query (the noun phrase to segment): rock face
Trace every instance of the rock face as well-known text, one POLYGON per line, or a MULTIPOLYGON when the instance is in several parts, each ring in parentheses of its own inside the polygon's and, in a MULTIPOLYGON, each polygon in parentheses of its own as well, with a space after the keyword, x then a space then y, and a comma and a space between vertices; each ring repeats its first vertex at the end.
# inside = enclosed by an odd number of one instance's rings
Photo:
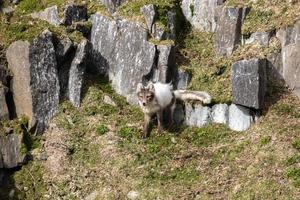
POLYGON ((300 59, 300 44, 298 43, 296 44, 292 44, 285 47, 282 52, 283 64, 283 77, 286 82, 288 85, 297 96, 300 97, 300 65, 299 67, 300 59))
POLYGON ((8 120, 9 118, 9 113, 8 108, 6 102, 6 97, 5 99, 6 93, 6 91, 5 86, 3 86, 0 82, 0 120, 6 120, 4 119, 8 120))
POLYGON ((218 105, 214 105, 212 109, 212 113, 211 115, 212 121, 213 123, 217 123, 228 124, 229 118, 229 108, 227 104, 216 104, 218 105))
POLYGON ((146 23, 147 26, 150 32, 152 32, 152 27, 155 21, 156 14, 155 9, 153 4, 148 4, 150 5, 146 5, 142 7, 141 7, 140 11, 144 16, 146 23))
POLYGON ((88 50, 88 42, 87 40, 83 40, 79 45, 74 59, 72 62, 69 75, 68 91, 69 95, 69 99, 72 104, 76 107, 80 107, 81 98, 82 86, 83 88, 84 75, 86 70, 86 66, 88 50))
POLYGON ((282 57, 282 53, 280 52, 278 53, 273 53, 268 55, 267 58, 268 63, 267 66, 267 75, 271 74, 273 76, 279 80, 283 80, 283 68, 282 57))
POLYGON ((238 105, 233 104, 229 106, 229 128, 235 131, 244 131, 248 129, 253 121, 253 117, 251 116, 250 111, 249 109, 238 105))
POLYGON ((195 28, 203 31, 214 32, 216 28, 216 7, 219 5, 223 4, 223 0, 183 0, 181 6, 183 13, 186 18, 191 24, 195 28))
POLYGON ((126 1, 127 0, 101 0, 102 3, 107 7, 108 11, 112 13, 116 11, 116 10, 120 5, 126 1))
POLYGON ((221 12, 220 18, 217 22, 217 25, 215 37, 215 49, 217 54, 220 55, 227 56, 231 55, 237 46, 240 42, 242 20, 242 18, 243 8, 223 7, 222 11, 221 12))
POLYGON ((178 70, 177 78, 176 83, 176 89, 186 89, 191 79, 191 75, 189 73, 185 72, 182 70, 178 70))
POLYGON ((147 41, 148 37, 148 31, 138 24, 124 20, 116 21, 96 13, 92 18, 93 26, 91 36, 91 42, 93 46, 92 59, 99 72, 104 74, 108 74, 113 86, 117 93, 127 97, 127 100, 131 103, 137 103, 135 92, 137 84, 151 73, 152 68, 155 64, 156 50, 155 45, 147 41))
POLYGON ((232 69, 232 83, 233 103, 257 109, 261 109, 263 107, 266 88, 266 59, 251 59, 249 60, 245 60, 239 61, 233 64, 232 69))
POLYGON ((57 72, 57 67, 56 56, 53 43, 52 42, 52 34, 48 31, 44 31, 39 37, 33 40, 32 44, 21 41, 14 42, 7 50, 7 59, 11 70, 13 74, 14 80, 12 85, 13 95, 16 107, 16 112, 18 116, 24 114, 30 118, 29 123, 30 127, 36 126, 36 131, 41 134, 47 126, 48 122, 58 111, 59 95, 59 84, 57 72))
POLYGON ((33 18, 36 18, 47 21, 49 23, 53 25, 58 26, 61 24, 59 17, 57 6, 54 6, 47 8, 43 11, 31 14, 32 19, 33 18))
POLYGON ((185 113, 186 119, 185 121, 187 126, 194 126, 201 127, 211 122, 211 108, 205 106, 205 107, 200 104, 190 105, 192 104, 187 103, 185 107, 186 111, 185 113))
POLYGON ((297 21, 294 26, 289 26, 285 28, 280 29, 276 32, 276 36, 281 42, 282 48, 290 44, 298 43, 300 40, 300 21, 297 21))
POLYGON ((21 151, 23 136, 22 134, 9 134, 7 135, 0 135, 0 168, 12 168, 20 166, 26 161, 26 154, 22 154, 21 151))
POLYGON ((63 24, 67 25, 71 25, 73 22, 86 21, 88 17, 87 12, 87 10, 86 6, 85 6, 70 4, 71 5, 67 5, 65 9, 64 14, 63 24))
POLYGON ((269 41, 272 35, 270 32, 256 32, 250 35, 252 36, 244 42, 247 44, 251 44, 253 43, 258 44, 264 47, 268 47, 269 45, 269 41))

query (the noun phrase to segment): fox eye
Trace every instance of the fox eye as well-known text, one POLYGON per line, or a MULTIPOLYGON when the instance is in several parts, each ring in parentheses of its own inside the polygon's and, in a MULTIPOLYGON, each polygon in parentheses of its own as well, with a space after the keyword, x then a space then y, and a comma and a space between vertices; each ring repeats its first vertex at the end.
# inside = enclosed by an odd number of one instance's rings
POLYGON ((152 99, 153 97, 153 95, 149 95, 148 94, 147 99, 152 99))

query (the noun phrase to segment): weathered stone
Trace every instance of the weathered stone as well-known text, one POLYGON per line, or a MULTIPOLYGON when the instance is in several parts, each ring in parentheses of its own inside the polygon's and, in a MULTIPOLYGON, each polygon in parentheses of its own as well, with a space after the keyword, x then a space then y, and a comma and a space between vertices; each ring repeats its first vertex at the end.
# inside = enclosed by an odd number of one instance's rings
POLYGON ((176 83, 176 89, 186 89, 188 85, 191 80, 191 75, 189 73, 179 69, 178 71, 176 83))
POLYGON ((300 44, 298 43, 296 44, 292 44, 287 46, 282 50, 283 68, 283 77, 285 81, 287 84, 298 97, 300 97, 300 64, 299 66, 300 60, 300 44))
POLYGON ((167 34, 167 38, 171 40, 176 40, 176 15, 177 17, 176 11, 172 10, 168 11, 167 15, 168 21, 167 23, 169 31, 167 34))
POLYGON ((167 39, 167 33, 164 29, 163 27, 160 27, 156 24, 158 23, 154 23, 152 27, 152 35, 155 39, 159 41, 167 39))
POLYGON ((0 168, 14 168, 22 165, 26 160, 26 154, 21 153, 21 150, 23 138, 23 134, 10 134, 6 135, 1 133, 0 138, 0 168), (2 159, 2 164, 1 162, 2 159))
POLYGON ((297 22, 293 25, 295 26, 288 26, 285 28, 280 29, 276 32, 276 36, 281 42, 282 48, 290 44, 299 43, 300 39, 300 21, 297 22))
POLYGON ((283 80, 283 68, 282 57, 282 53, 280 52, 278 53, 273 53, 268 55, 267 58, 268 63, 267 66, 267 74, 273 76, 279 80, 283 80))
POLYGON ((210 123, 211 121, 211 108, 210 108, 206 106, 205 107, 200 104, 195 104, 193 105, 189 103, 186 103, 185 108, 185 121, 188 126, 194 126, 201 127, 210 123))
POLYGON ((216 28, 216 10, 215 10, 217 6, 223 4, 223 0, 183 0, 181 6, 183 13, 188 21, 190 22, 192 26, 198 29, 203 31, 214 32, 216 28))
POLYGON ((118 7, 126 1, 127 0, 101 0, 102 3, 107 7, 108 11, 112 13, 116 11, 118 7))
POLYGON ((5 86, 3 86, 0 82, 0 120, 4 120, 4 119, 8 120, 9 118, 9 113, 8 108, 6 102, 6 90, 5 86))
POLYGON ((9 6, 7 7, 5 7, 1 8, 1 12, 5 15, 9 15, 8 16, 12 15, 15 10, 13 7, 9 6))
POLYGON ((127 198, 131 200, 135 200, 138 199, 139 195, 140 194, 136 191, 131 191, 127 194, 127 198))
POLYGON ((19 4, 20 0, 10 0, 11 3, 15 4, 19 4))
POLYGON ((143 5, 145 6, 141 7, 140 11, 144 16, 146 23, 147 26, 150 32, 152 32, 152 27, 155 21, 156 14, 154 5, 153 4, 149 4, 147 5, 143 5))
POLYGON ((25 115, 29 117, 29 123, 30 127, 36 126, 36 131, 41 134, 47 126, 48 122, 58 111, 59 95, 59 83, 57 73, 57 65, 55 52, 53 43, 52 42, 52 34, 48 31, 44 31, 41 35, 33 40, 32 44, 21 41, 14 42, 7 50, 7 60, 14 77, 12 87, 17 116, 25 115))
POLYGON ((61 24, 59 17, 57 6, 56 5, 48 8, 47 8, 43 11, 38 12, 34 13, 33 12, 30 17, 39 19, 44 20, 53 25, 58 26, 61 24))
POLYGON ((251 7, 243 7, 242 16, 242 22, 244 22, 247 16, 250 12, 251 11, 251 7))
POLYGON ((116 107, 118 105, 110 98, 112 97, 110 97, 106 95, 105 95, 103 99, 103 102, 112 106, 116 107))
POLYGON ((229 126, 231 130, 238 131, 244 131, 250 128, 251 124, 253 121, 253 117, 249 109, 245 107, 233 104, 229 106, 229 126))
POLYGON ((137 103, 137 98, 135 92, 137 84, 151 73, 152 68, 155 63, 156 49, 154 44, 148 42, 148 31, 138 24, 130 21, 124 20, 116 21, 96 13, 92 18, 93 28, 92 26, 91 41, 93 46, 92 59, 99 72, 106 74, 108 74, 113 86, 117 93, 127 97, 127 100, 131 103, 137 103))
POLYGON ((175 65, 175 53, 174 46, 172 45, 159 45, 157 46, 158 56, 158 62, 156 67, 154 70, 153 78, 151 79, 155 82, 159 82, 157 81, 164 83, 168 83, 172 81, 173 73, 174 75, 175 65))
POLYGON ((71 25, 73 22, 86 21, 88 17, 87 12, 87 7, 82 5, 78 5, 70 4, 65 7, 64 15, 63 24, 67 25, 71 25))
POLYGON ((266 88, 266 59, 251 59, 249 60, 245 60, 239 61, 233 64, 232 69, 232 85, 233 103, 257 109, 261 109, 263 107, 266 88))
POLYGON ((250 38, 245 41, 245 44, 254 44, 252 43, 258 44, 264 47, 268 47, 269 45, 269 41, 271 37, 272 34, 269 32, 256 32, 252 34, 251 34, 250 38))
POLYGON ((60 40, 57 40, 55 44, 55 49, 57 60, 58 66, 62 63, 66 61, 67 60, 69 55, 74 49, 75 48, 73 42, 67 37, 64 38, 60 40))
POLYGON ((74 106, 76 107, 80 107, 81 99, 81 94, 83 85, 85 70, 86 72, 86 66, 88 50, 88 42, 87 40, 83 40, 79 45, 77 49, 77 51, 73 61, 71 65, 69 78, 68 91, 69 99, 74 106))
POLYGON ((236 48, 237 46, 240 42, 241 32, 242 18, 242 14, 243 8, 223 7, 220 17, 220 18, 217 23, 217 25, 215 37, 215 49, 217 54, 219 55, 223 55, 227 56, 231 55, 236 48))
POLYGON ((0 62, 0 85, 2 82, 3 85, 7 85, 8 70, 3 66, 2 66, 0 62))
POLYGON ((216 104, 218 105, 214 105, 212 109, 212 122, 217 123, 227 124, 229 120, 229 109, 227 104, 216 104))

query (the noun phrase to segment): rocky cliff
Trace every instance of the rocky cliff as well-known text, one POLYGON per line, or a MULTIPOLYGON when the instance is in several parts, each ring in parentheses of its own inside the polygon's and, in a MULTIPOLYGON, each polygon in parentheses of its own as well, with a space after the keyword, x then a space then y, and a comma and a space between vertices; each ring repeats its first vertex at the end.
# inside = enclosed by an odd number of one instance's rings
MULTIPOLYGON (((287 25, 275 21, 278 17, 276 12, 268 15, 273 26, 269 27, 268 23, 257 23, 258 17, 264 17, 263 10, 258 3, 241 3, 234 1, 213 0, 135 1, 110 0, 66 3, 58 1, 54 3, 49 1, 40 6, 35 2, 25 0, 14 6, 8 2, 1 4, 1 27, 5 32, 0 34, 3 38, 0 42, 0 121, 0 186, 2 181, 1 174, 4 169, 15 169, 27 162, 30 157, 31 140, 46 132, 47 138, 43 144, 44 153, 38 153, 37 161, 46 160, 52 170, 66 161, 73 148, 69 144, 58 149, 63 152, 61 157, 56 158, 50 155, 57 150, 50 147, 56 131, 67 141, 54 140, 55 145, 61 146, 73 137, 80 137, 92 127, 92 121, 97 120, 107 123, 107 116, 113 115, 118 119, 125 114, 136 115, 132 110, 138 101, 135 92, 138 83, 157 82, 172 83, 175 89, 205 90, 212 95, 213 103, 205 106, 198 102, 178 102, 174 116, 176 125, 202 128, 224 126, 227 131, 240 132, 250 130, 264 122, 269 110, 285 93, 298 102, 300 97, 299 40, 299 22, 294 19, 287 25), (83 113, 83 117, 96 115, 98 119, 91 119, 85 124, 80 117, 79 111, 83 113), (103 83, 98 85, 95 94, 91 83, 96 79, 103 83), (77 134, 72 136, 61 130, 65 128, 77 134), (49 126, 52 121, 64 127, 49 126), (115 101, 108 96, 108 91, 113 94, 115 101), (113 88, 107 89, 107 79, 113 88), (122 95, 129 104, 120 99, 122 95)), ((128 130, 135 129, 135 121, 125 122, 127 128, 118 130, 125 139, 128 130)), ((285 2, 285 6, 292 11, 287 16, 295 14, 300 5, 296 2, 285 2)), ((299 108, 293 107, 292 111, 296 124, 299 114, 299 108)), ((110 122, 110 132, 114 132, 118 122, 110 122)), ((108 128, 101 126, 97 131, 106 133, 108 128)), ((68 180, 62 174, 56 175, 64 181, 68 180)), ((269 3, 279 9, 281 5, 269 3)), ((80 193, 76 196, 82 198, 84 194, 80 193)), ((129 119, 136 120, 132 115, 129 119)))

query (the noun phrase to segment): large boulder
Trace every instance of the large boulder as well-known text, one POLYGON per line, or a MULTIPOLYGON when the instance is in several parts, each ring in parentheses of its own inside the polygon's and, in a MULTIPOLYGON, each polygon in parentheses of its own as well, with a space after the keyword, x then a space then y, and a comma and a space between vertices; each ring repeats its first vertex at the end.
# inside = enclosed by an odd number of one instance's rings
POLYGON ((52 33, 46 30, 39 37, 35 38, 31 44, 23 41, 17 41, 10 45, 6 54, 9 65, 9 67, 13 74, 13 78, 12 91, 16 109, 16 113, 18 116, 25 115, 29 117, 29 123, 30 127, 36 126, 36 131, 41 134, 45 129, 49 121, 58 111, 59 97, 59 84, 57 72, 57 66, 56 55, 53 43, 52 42, 52 33))
POLYGON ((88 42, 85 38, 79 45, 75 56, 71 64, 71 66, 69 74, 68 93, 70 102, 76 107, 80 107, 81 99, 81 94, 83 85, 85 70, 86 72, 86 66, 88 51, 88 42))
POLYGON ((223 7, 218 22, 217 20, 217 25, 215 37, 215 48, 216 52, 218 55, 227 56, 231 55, 233 52, 237 47, 237 46, 240 42, 241 32, 243 8, 225 7, 223 7))
POLYGON ((276 37, 281 41, 282 48, 290 44, 299 43, 300 39, 300 21, 298 21, 292 26, 288 26, 284 28, 279 29, 276 33, 276 37))
POLYGON ((295 43, 297 44, 291 44, 285 47, 282 52, 283 66, 283 77, 285 81, 287 84, 298 97, 300 97, 300 64, 299 66, 300 60, 300 43, 295 43))
POLYGON ((91 42, 93 46, 92 55, 93 62, 98 71, 108 75, 116 92, 127 97, 127 100, 131 103, 137 103, 137 99, 135 93, 136 85, 151 74, 152 69, 155 64, 156 50, 155 45, 147 41, 149 32, 138 24, 134 22, 123 20, 116 21, 100 14, 95 14, 92 18, 93 26, 91 36, 91 42))
POLYGON ((191 126, 201 127, 210 123, 211 121, 211 108, 206 106, 202 106, 201 104, 194 104, 186 103, 185 108, 185 121, 186 125, 191 126))
POLYGON ((250 128, 252 122, 254 121, 250 109, 245 107, 233 104, 229 106, 229 126, 231 130, 238 131, 244 131, 250 128))
POLYGON ((23 143, 22 144, 23 138, 23 134, 10 134, 6 135, 4 134, 0 134, 0 168, 14 168, 22 165, 26 160, 26 153, 22 152, 21 150, 23 143))
POLYGON ((254 59, 246 60, 239 61, 233 64, 232 69, 232 85, 233 103, 257 109, 261 109, 263 107, 265 94, 266 90, 266 59, 258 59, 254 59))
POLYGON ((47 21, 48 23, 53 25, 58 26, 61 24, 59 17, 58 10, 57 6, 56 5, 51 7, 45 9, 45 10, 39 12, 33 13, 31 15, 32 18, 35 18, 47 21))
POLYGON ((176 84, 175 83, 176 87, 174 88, 179 89, 185 89, 187 88, 189 83, 190 83, 192 77, 191 77, 190 73, 184 71, 180 69, 179 69, 177 73, 176 84))
POLYGON ((183 0, 181 6, 183 13, 186 18, 191 24, 195 28, 203 31, 214 32, 216 28, 216 13, 217 15, 216 7, 219 5, 223 4, 223 0, 183 0))
POLYGON ((101 0, 102 3, 107 7, 108 11, 112 13, 116 11, 119 6, 121 6, 121 4, 122 4, 127 0, 101 0))
POLYGON ((9 113, 6 101, 6 94, 7 90, 0 82, 0 120, 8 120, 9 118, 9 113))

